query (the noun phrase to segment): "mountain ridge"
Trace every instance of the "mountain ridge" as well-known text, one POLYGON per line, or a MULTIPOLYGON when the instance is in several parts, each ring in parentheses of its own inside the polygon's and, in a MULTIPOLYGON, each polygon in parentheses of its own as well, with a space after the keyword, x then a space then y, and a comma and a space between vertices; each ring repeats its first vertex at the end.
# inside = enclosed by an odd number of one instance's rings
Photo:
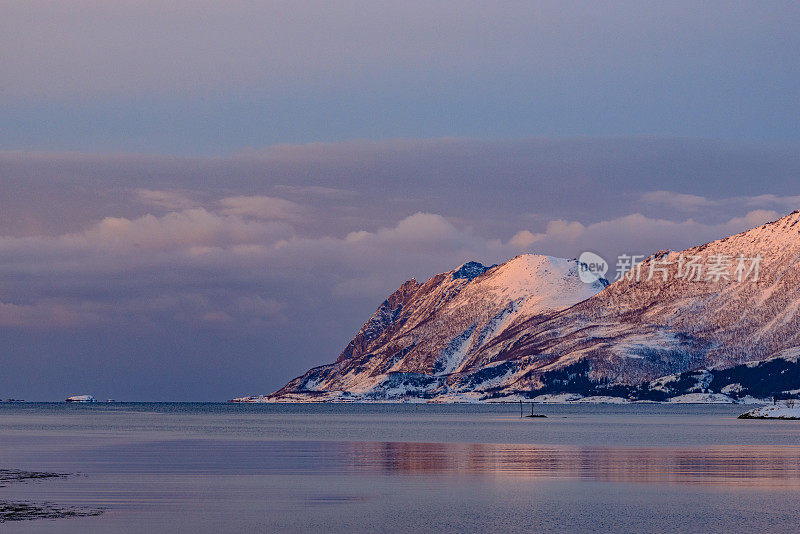
POLYGON ((646 398, 655 381, 663 377, 702 372, 715 372, 769 359, 800 345, 800 211, 739 234, 680 251, 658 251, 639 263, 628 275, 605 287, 604 283, 584 284, 578 277, 579 261, 525 254, 490 268, 473 261, 423 282, 407 281, 384 302, 332 364, 315 367, 267 398, 274 400, 304 398, 308 400, 400 400, 410 398, 441 400, 461 398, 492 399, 532 396, 545 391, 558 394, 554 376, 568 389, 618 392, 646 398), (689 257, 702 259, 708 271, 693 280, 680 272, 689 257), (758 258, 758 272, 737 270, 738 261, 758 258), (727 274, 715 263, 715 259, 729 262, 727 274))

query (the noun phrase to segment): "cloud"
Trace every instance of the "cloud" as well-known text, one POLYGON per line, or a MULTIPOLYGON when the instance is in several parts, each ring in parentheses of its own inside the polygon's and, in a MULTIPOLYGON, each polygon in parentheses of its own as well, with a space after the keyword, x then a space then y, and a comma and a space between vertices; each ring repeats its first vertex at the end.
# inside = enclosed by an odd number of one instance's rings
MULTIPOLYGON (((653 139, 537 140, 495 141, 436 139, 297 146, 264 153, 215 158, 177 158, 153 156, 0 153, 0 199, 6 200, 0 213, 0 321, 6 373, 0 373, 0 389, 11 391, 19 383, 76 384, 66 376, 92 377, 94 390, 127 398, 178 398, 175 388, 186 383, 186 398, 224 398, 232 392, 266 392, 311 366, 331 361, 390 291, 412 276, 421 281, 471 260, 497 264, 525 251, 572 258, 589 249, 608 259, 621 252, 647 254, 662 248, 683 248, 735 233, 787 213, 797 193, 798 151, 747 149, 722 143, 692 143, 653 139), (646 200, 644 194, 669 190, 704 198, 710 206, 688 212, 646 200)), ((44 386, 24 398, 51 398, 44 386)))
MULTIPOLYGON (((286 305, 280 297, 262 293, 277 280, 284 279, 292 286, 317 277, 326 264, 339 265, 343 275, 390 271, 401 277, 403 270, 426 265, 420 258, 435 250, 437 263, 456 246, 464 245, 470 238, 439 215, 418 213, 399 221, 395 226, 352 233, 342 237, 296 238, 290 225, 282 221, 248 220, 242 216, 212 212, 200 207, 155 216, 150 214, 135 218, 106 217, 82 232, 50 237, 0 238, 0 269, 6 294, 29 300, 37 294, 48 296, 25 305, 3 303, 0 309, 0 325, 30 326, 60 328, 81 323, 91 324, 132 313, 140 317, 164 315, 183 321, 202 320, 218 323, 227 317, 244 321, 279 318, 286 305), (382 265, 391 253, 407 253, 409 260, 394 267, 382 265)), ((333 291, 333 282, 326 290, 333 291)))
MULTIPOLYGON (((218 198, 264 195, 295 202, 307 207, 306 215, 288 221, 301 226, 305 235, 335 235, 387 225, 417 211, 443 214, 452 221, 461 220, 503 241, 531 220, 544 222, 561 218, 584 221, 607 219, 637 212, 664 219, 676 218, 675 208, 642 200, 642 194, 669 189, 713 201, 723 197, 754 197, 764 193, 786 199, 800 194, 796 178, 800 172, 800 152, 796 146, 770 147, 732 143, 651 138, 634 138, 481 140, 444 138, 440 139, 407 139, 273 146, 262 151, 225 157, 171 157, 161 156, 0 152, 0 198, 9 199, 0 211, 0 233, 11 235, 57 234, 82 229, 109 215, 129 218, 197 207, 219 212, 218 198), (131 192, 138 189, 179 194, 179 198, 159 198, 158 202, 173 202, 173 207, 162 207, 156 212, 131 192), (317 195, 318 189, 355 192, 351 197, 317 195), (197 206, 186 206, 185 199, 199 201, 197 206)), ((747 205, 740 203, 687 212, 699 220, 720 220, 755 209, 786 209, 775 204, 747 205)), ((296 213, 293 205, 283 215, 296 213)))
POLYGON ((725 197, 719 198, 709 198, 704 196, 672 192, 660 190, 643 193, 640 198, 644 203, 664 206, 684 211, 696 212, 701 210, 728 211, 740 210, 744 208, 779 208, 783 210, 791 210, 800 209, 800 195, 781 196, 773 194, 764 194, 752 196, 725 197))
POLYGON ((210 246, 227 248, 237 244, 271 242, 287 237, 291 232, 291 227, 282 223, 244 220, 241 216, 212 213, 200 207, 176 212, 170 212, 159 218, 150 214, 134 219, 118 217, 107 217, 86 232, 73 237, 85 239, 88 243, 111 247, 129 247, 168 250, 177 248, 210 246))
POLYGON ((648 254, 661 249, 681 250, 741 232, 779 218, 783 214, 770 210, 754 210, 741 217, 735 217, 718 224, 701 223, 690 218, 680 221, 647 217, 638 213, 612 219, 586 224, 575 221, 554 220, 549 222, 543 232, 520 231, 508 241, 508 246, 523 251, 540 251, 552 255, 567 257, 576 257, 583 251, 598 251, 607 257, 614 257, 620 254, 648 254))
POLYGON ((199 206, 199 203, 191 198, 186 192, 162 190, 154 190, 141 188, 134 191, 138 200, 144 204, 152 205, 170 210, 178 210, 194 208, 199 206))
POLYGON ((702 196, 696 195, 678 193, 667 191, 653 191, 642 194, 642 200, 647 203, 663 205, 685 211, 693 211, 715 205, 716 203, 702 196))
POLYGON ((302 205, 282 198, 265 196, 235 196, 221 199, 219 202, 222 207, 221 213, 231 215, 247 216, 267 220, 296 220, 303 216, 307 211, 306 207, 302 205))
POLYGON ((532 252, 573 258, 585 249, 605 253, 649 253, 662 248, 684 248, 736 233, 779 217, 779 212, 758 209, 718 224, 709 224, 690 219, 676 221, 635 214, 589 223, 560 219, 550 220, 542 231, 521 230, 504 242, 436 213, 416 212, 389 225, 370 230, 363 229, 336 236, 299 237, 289 222, 247 218, 250 196, 247 202, 226 202, 219 212, 196 208, 134 218, 106 217, 84 231, 52 237, 0 238, 0 274, 5 282, 4 302, 27 300, 25 305, 2 304, 0 324, 60 328, 71 325, 118 321, 127 315, 146 322, 160 316, 183 322, 203 322, 233 326, 238 321, 254 325, 285 318, 300 311, 296 303, 289 307, 292 295, 319 298, 357 294, 377 301, 411 276, 421 279, 456 267, 464 261, 502 262, 520 252, 532 252), (235 205, 239 214, 226 213, 235 205))
POLYGON ((544 233, 533 233, 527 230, 520 231, 511 238, 509 242, 510 245, 521 248, 528 248, 535 244, 543 241, 548 238, 567 242, 574 241, 586 232, 586 228, 582 223, 575 221, 567 221, 559 219, 547 222, 547 227, 544 233))
MULTIPOLYGON (((185 159, 138 156, 31 155, 0 153, 7 179, 0 183, 0 197, 25 200, 7 204, 16 216, 0 222, 0 228, 11 228, 24 216, 43 227, 62 204, 44 199, 67 198, 73 218, 54 216, 49 231, 15 236, 7 229, 0 238, 0 302, 6 302, 3 323, 58 328, 71 324, 114 324, 217 324, 233 329, 301 317, 314 308, 314 317, 338 315, 332 310, 346 302, 362 302, 366 308, 340 319, 358 323, 373 305, 410 276, 422 279, 470 260, 496 264, 524 251, 574 258, 586 249, 610 256, 621 252, 645 254, 663 248, 684 248, 741 231, 778 217, 799 198, 790 194, 748 195, 732 184, 731 195, 717 199, 705 191, 679 193, 649 188, 665 177, 639 178, 659 171, 663 159, 679 161, 693 150, 647 140, 555 140, 491 141, 441 139, 284 146, 229 158, 185 159), (600 162, 616 182, 610 185, 590 173, 600 162), (650 166, 627 156, 636 153, 657 154, 650 166), (254 190, 275 191, 299 200, 248 193, 254 190), (59 176, 81 176, 66 188, 60 188, 59 176), (690 211, 691 219, 675 212, 678 206, 690 211), (302 185, 290 185, 290 177, 302 177, 302 185), (536 217, 524 216, 534 208, 536 217)), ((796 164, 781 152, 753 165, 747 176, 774 168, 784 177, 796 164)), ((709 155, 680 165, 706 169, 720 147, 712 145, 709 155)), ((791 192, 794 182, 786 182, 775 190, 791 192)))
POLYGON ((303 196, 315 196, 333 199, 339 199, 350 198, 356 195, 354 191, 337 188, 320 186, 301 186, 282 184, 275 185, 275 190, 287 194, 291 194, 303 196))
POLYGON ((792 211, 800 209, 800 195, 796 196, 780 196, 772 194, 765 194, 749 197, 743 197, 743 200, 750 206, 776 206, 780 208, 792 210, 792 211))
POLYGON ((227 302, 209 307, 208 311, 203 311, 195 318, 187 317, 184 313, 180 318, 185 321, 191 319, 213 324, 221 325, 229 327, 237 322, 259 328, 268 328, 270 319, 280 318, 281 311, 287 306, 283 302, 270 298, 266 298, 256 295, 246 295, 237 297, 227 302))
POLYGON ((0 302, 0 326, 4 327, 25 328, 31 328, 38 330, 52 328, 71 328, 79 326, 92 325, 100 323, 102 315, 100 310, 87 310, 82 304, 76 306, 76 303, 41 302, 36 304, 16 304, 0 302))
POLYGON ((379 244, 385 245, 422 246, 438 246, 448 244, 456 244, 462 241, 464 236, 448 221, 442 215, 418 212, 401 220, 396 226, 388 228, 381 228, 377 232, 359 231, 348 233, 343 242, 350 244, 365 244, 372 246, 379 244))

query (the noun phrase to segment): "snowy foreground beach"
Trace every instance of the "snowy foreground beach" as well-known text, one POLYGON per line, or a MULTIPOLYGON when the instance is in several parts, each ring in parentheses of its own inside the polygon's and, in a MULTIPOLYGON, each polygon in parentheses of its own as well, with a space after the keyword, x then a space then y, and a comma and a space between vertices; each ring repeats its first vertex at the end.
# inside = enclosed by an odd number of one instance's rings
POLYGON ((789 403, 784 402, 773 405, 769 405, 751 410, 738 417, 741 419, 777 419, 800 420, 800 403, 796 404, 790 401, 789 403))

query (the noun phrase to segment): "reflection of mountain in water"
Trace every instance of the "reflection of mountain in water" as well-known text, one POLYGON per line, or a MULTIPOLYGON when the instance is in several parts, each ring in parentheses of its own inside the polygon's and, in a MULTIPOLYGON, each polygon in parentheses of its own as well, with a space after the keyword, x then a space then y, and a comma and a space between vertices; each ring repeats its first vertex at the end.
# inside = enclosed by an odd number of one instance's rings
POLYGON ((590 479, 606 481, 765 487, 800 490, 800 447, 725 446, 699 449, 689 448, 594 448, 491 444, 395 443, 356 443, 340 443, 341 462, 355 470, 391 472, 401 474, 466 474, 563 479, 590 479))

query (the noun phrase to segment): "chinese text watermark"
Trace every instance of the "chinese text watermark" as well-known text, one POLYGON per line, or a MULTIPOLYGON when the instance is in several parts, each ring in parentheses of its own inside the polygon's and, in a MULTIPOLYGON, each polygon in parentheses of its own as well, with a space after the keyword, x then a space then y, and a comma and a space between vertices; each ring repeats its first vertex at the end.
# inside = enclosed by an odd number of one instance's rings
MULTIPOLYGON (((685 281, 718 283, 722 281, 751 282, 758 281, 762 259, 760 254, 755 256, 716 254, 706 256, 681 253, 676 256, 668 254, 658 254, 648 257, 632 254, 622 254, 617 257, 615 278, 611 281, 623 279, 635 281, 646 281, 659 280, 665 282, 672 279, 685 281)), ((583 252, 578 259, 578 271, 580 279, 587 283, 592 283, 604 278, 611 266, 602 257, 592 252, 583 252)))

